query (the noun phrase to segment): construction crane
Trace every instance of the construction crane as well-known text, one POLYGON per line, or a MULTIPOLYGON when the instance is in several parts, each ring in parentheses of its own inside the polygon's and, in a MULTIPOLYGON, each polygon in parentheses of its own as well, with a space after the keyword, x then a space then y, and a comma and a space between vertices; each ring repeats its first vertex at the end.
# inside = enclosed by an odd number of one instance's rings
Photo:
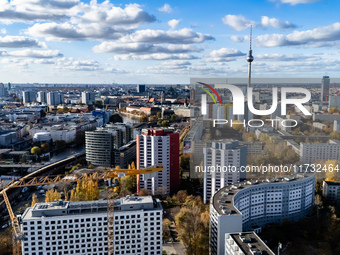
POLYGON ((14 214, 8 197, 6 191, 12 188, 46 185, 61 183, 82 181, 87 180, 105 180, 107 184, 107 235, 108 255, 114 255, 114 188, 120 185, 118 178, 126 176, 145 174, 149 174, 163 170, 163 165, 157 165, 153 167, 138 170, 134 169, 115 169, 107 170, 102 173, 97 172, 90 174, 85 173, 80 175, 75 174, 71 175, 66 175, 44 176, 22 178, 18 180, 13 180, 6 184, 6 181, 0 181, 0 189, 2 189, 0 193, 3 197, 9 214, 12 225, 13 241, 12 239, 13 249, 13 255, 21 255, 21 242, 24 237, 24 233, 20 230, 20 225, 17 218, 14 214))

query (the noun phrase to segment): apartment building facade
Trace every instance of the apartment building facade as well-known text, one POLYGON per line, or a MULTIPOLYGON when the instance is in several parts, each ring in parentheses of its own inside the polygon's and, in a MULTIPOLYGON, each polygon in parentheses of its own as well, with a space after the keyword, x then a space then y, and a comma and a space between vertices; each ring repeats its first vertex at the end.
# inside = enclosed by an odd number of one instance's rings
POLYGON ((142 129, 141 134, 136 136, 137 146, 137 168, 141 169, 157 165, 162 165, 164 169, 161 171, 150 174, 139 175, 137 178, 137 189, 138 193, 141 189, 145 189, 149 191, 153 194, 169 194, 177 191, 179 183, 179 133, 174 133, 173 129, 142 129))
POLYGON ((315 173, 307 173, 303 174, 298 174, 287 176, 283 178, 269 179, 261 181, 250 181, 242 182, 225 187, 216 192, 210 202, 210 246, 212 255, 225 254, 225 234, 230 233, 239 233, 243 231, 257 231, 262 227, 270 223, 282 223, 284 219, 295 221, 300 219, 311 213, 314 199, 315 177, 315 173))
MULTIPOLYGON (((22 217, 22 221, 21 228, 25 235, 22 245, 22 255, 66 255, 70 254, 85 255, 107 255, 107 202, 98 200, 97 201, 75 202, 68 202, 60 201, 48 203, 37 203, 32 208, 27 208, 22 217)), ((115 249, 114 254, 137 255, 162 254, 162 207, 159 200, 154 199, 150 196, 142 197, 127 197, 115 201, 115 214, 114 237, 115 249)))

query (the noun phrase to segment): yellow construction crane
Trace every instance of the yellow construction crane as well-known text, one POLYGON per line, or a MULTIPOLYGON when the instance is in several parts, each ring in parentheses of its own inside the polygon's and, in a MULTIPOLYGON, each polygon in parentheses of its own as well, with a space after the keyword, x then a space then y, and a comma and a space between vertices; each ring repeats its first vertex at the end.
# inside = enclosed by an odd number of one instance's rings
POLYGON ((2 189, 0 193, 3 197, 12 223, 13 241, 12 239, 13 247, 13 255, 21 255, 21 242, 24 236, 17 218, 14 214, 8 197, 6 193, 7 190, 13 188, 54 184, 68 182, 76 182, 86 180, 103 180, 107 181, 107 233, 108 255, 114 255, 114 187, 119 186, 118 178, 126 176, 144 174, 148 174, 163 170, 163 165, 156 165, 158 166, 138 170, 134 169, 113 169, 105 171, 102 173, 97 173, 97 172, 90 174, 85 173, 80 175, 75 174, 71 175, 40 176, 38 177, 24 177, 18 180, 12 180, 9 184, 2 180, 0 183, 0 189, 2 189))

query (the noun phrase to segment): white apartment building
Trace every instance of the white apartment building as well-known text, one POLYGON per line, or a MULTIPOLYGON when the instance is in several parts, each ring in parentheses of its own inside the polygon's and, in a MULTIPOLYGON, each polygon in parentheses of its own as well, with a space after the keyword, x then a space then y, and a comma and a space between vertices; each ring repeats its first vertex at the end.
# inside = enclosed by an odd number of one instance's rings
MULTIPOLYGON (((107 201, 65 202, 61 200, 57 202, 47 203, 37 203, 32 208, 27 208, 22 217, 21 228, 24 233, 25 237, 22 243, 22 255, 66 255, 70 254, 85 255, 107 255, 107 201)), ((153 199, 151 196, 141 197, 128 196, 115 201, 115 226, 114 239, 115 245, 114 254, 135 255, 158 254, 162 254, 162 207, 159 200, 153 199)))
POLYGON ((234 141, 227 140, 223 141, 217 141, 211 143, 211 147, 207 147, 203 148, 203 153, 204 157, 203 162, 203 200, 205 204, 214 195, 216 191, 228 185, 244 180, 246 177, 246 173, 240 171, 240 166, 246 166, 247 156, 247 146, 239 146, 239 141, 234 141))
POLYGON ((266 254, 271 255, 276 255, 270 249, 255 232, 241 232, 243 233, 225 234, 225 255, 262 255, 266 254))
POLYGON ((35 102, 36 100, 36 92, 30 91, 24 91, 22 92, 23 98, 23 102, 24 104, 29 103, 35 102))
POLYGON ((300 146, 300 160, 302 164, 314 164, 321 160, 340 160, 340 144, 335 142, 333 144, 332 140, 330 143, 301 143, 300 146))
POLYGON ((45 91, 39 91, 37 94, 37 102, 43 103, 47 103, 47 92, 45 91))
POLYGON ((210 246, 212 255, 216 255, 225 254, 225 234, 230 233, 240 233, 244 231, 257 231, 267 224, 272 223, 282 223, 285 219, 293 221, 299 220, 307 215, 312 211, 315 191, 315 173, 293 174, 284 178, 268 179, 261 181, 248 181, 230 185, 221 189, 215 193, 210 202, 210 246))
POLYGON ((340 182, 338 181, 323 181, 323 195, 330 203, 339 204, 340 202, 340 182))
POLYGON ((85 91, 81 93, 82 97, 82 102, 83 104, 87 104, 91 103, 94 104, 95 102, 95 92, 93 92, 85 91))
POLYGON ((62 93, 52 92, 48 92, 47 95, 47 104, 50 105, 54 106, 56 105, 63 104, 64 102, 64 94, 62 93))
POLYGON ((153 193, 151 194, 167 194, 176 192, 179 182, 179 133, 173 133, 173 129, 143 129, 141 135, 136 135, 137 147, 137 168, 140 169, 147 168, 156 165, 162 165, 164 170, 150 174, 139 175, 137 178, 137 188, 138 192, 144 188, 153 193))

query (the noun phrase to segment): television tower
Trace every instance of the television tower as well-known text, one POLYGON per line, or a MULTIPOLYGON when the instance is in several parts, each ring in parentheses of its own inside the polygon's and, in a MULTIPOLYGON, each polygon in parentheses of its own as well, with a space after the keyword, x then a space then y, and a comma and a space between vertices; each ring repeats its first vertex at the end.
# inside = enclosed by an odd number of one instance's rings
POLYGON ((251 25, 250 32, 250 47, 249 52, 247 58, 247 62, 249 63, 248 68, 248 77, 247 90, 247 94, 248 92, 248 91, 251 86, 251 64, 254 59, 252 55, 252 27, 251 25))

